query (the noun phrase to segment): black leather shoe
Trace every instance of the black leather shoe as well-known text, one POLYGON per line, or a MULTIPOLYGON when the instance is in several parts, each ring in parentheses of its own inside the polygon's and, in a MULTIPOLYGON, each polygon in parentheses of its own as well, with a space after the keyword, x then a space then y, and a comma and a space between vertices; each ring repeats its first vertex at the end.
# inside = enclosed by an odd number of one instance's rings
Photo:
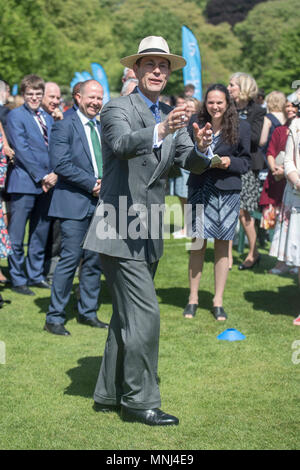
POLYGON ((123 421, 130 422, 138 422, 152 426, 156 426, 177 425, 179 424, 179 420, 174 416, 165 413, 161 410, 157 408, 144 410, 142 409, 136 409, 122 406, 121 411, 121 417, 123 421))
POLYGON ((29 289, 27 285, 24 285, 20 286, 13 286, 11 289, 15 292, 19 294, 34 296, 36 294, 31 290, 29 289))
POLYGON ((63 324, 57 324, 45 323, 44 328, 44 330, 56 335, 69 336, 70 334, 71 333, 67 330, 65 328, 63 324))
POLYGON ((86 325, 93 327, 99 328, 103 328, 107 329, 109 326, 108 324, 101 321, 96 317, 96 318, 91 319, 87 319, 81 315, 80 314, 77 318, 77 322, 81 324, 86 325))
POLYGON ((256 259, 255 259, 251 265, 247 265, 243 264, 243 263, 239 265, 238 270, 247 270, 252 269, 255 265, 259 265, 260 259, 261 258, 260 254, 259 254, 256 259))
POLYGON ((93 409, 95 410, 93 411, 106 413, 109 412, 116 412, 120 410, 120 406, 116 405, 112 405, 97 403, 99 402, 94 402, 93 409))
POLYGON ((42 280, 42 281, 35 283, 30 284, 30 286, 35 287, 49 289, 51 289, 51 285, 45 280, 42 280))

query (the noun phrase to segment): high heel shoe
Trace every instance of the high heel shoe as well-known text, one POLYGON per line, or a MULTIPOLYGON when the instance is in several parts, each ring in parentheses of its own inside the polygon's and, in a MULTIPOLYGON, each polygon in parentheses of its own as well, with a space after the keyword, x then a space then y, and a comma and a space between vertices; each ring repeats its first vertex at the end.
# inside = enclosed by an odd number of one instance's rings
POLYGON ((243 270, 252 269, 255 265, 259 265, 260 260, 261 256, 260 253, 250 266, 247 266, 243 264, 243 263, 239 265, 238 270, 243 270))

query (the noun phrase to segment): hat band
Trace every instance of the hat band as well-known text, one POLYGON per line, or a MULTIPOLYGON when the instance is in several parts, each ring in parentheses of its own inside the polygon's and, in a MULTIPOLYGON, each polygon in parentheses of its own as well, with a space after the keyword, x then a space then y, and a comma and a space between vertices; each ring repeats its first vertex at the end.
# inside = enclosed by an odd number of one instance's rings
POLYGON ((167 54, 169 53, 164 50, 156 48, 148 48, 150 49, 146 49, 138 52, 138 54, 141 54, 151 52, 157 52, 167 54))

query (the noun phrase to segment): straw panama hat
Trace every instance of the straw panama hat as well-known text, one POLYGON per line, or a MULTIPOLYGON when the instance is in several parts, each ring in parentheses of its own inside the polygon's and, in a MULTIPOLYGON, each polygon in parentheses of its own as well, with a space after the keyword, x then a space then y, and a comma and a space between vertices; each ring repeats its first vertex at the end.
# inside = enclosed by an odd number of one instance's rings
POLYGON ((120 61, 123 66, 127 67, 132 69, 134 65, 138 59, 147 56, 158 56, 169 60, 172 71, 177 70, 182 68, 187 64, 184 58, 178 55, 171 54, 169 50, 169 46, 164 38, 156 36, 150 36, 145 38, 140 42, 137 54, 132 55, 122 58, 120 61))

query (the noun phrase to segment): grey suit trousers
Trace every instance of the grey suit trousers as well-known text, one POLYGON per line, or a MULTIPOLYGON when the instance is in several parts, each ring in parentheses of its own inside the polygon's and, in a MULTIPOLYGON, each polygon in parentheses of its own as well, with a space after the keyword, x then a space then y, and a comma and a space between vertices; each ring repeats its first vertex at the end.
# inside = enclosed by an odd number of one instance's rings
POLYGON ((97 382, 94 394, 94 400, 99 403, 115 405, 121 404, 128 407, 141 409, 156 408, 160 407, 161 402, 157 378, 159 339, 160 327, 160 313, 153 281, 158 262, 151 264, 140 260, 118 258, 100 254, 102 268, 113 299, 113 312, 110 324, 108 336, 97 382))

